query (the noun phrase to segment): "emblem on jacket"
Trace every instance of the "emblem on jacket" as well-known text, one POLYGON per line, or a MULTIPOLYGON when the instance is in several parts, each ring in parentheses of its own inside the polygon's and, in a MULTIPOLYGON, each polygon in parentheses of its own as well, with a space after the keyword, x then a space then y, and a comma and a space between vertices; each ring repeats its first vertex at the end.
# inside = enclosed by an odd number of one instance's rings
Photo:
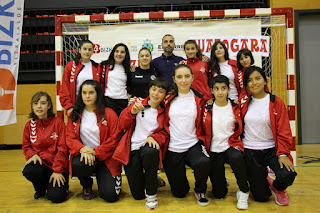
POLYGON ((107 126, 107 121, 103 119, 102 124, 102 125, 107 126))
POLYGON ((53 132, 51 136, 49 137, 52 138, 53 140, 57 140, 58 136, 56 133, 57 132, 53 132))

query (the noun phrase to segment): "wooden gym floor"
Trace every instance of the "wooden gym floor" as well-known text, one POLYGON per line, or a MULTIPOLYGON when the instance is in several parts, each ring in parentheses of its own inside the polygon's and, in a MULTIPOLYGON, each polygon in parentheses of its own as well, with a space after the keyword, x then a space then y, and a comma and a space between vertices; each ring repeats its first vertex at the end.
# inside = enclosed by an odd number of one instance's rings
MULTIPOLYGON (((136 201, 132 197, 128 185, 126 177, 123 175, 122 193, 119 201, 115 203, 108 203, 97 196, 97 186, 95 180, 93 189, 96 196, 93 200, 87 201, 83 200, 80 195, 81 187, 78 180, 70 180, 70 192, 67 201, 60 204, 54 204, 46 199, 38 200, 33 199, 34 190, 32 184, 22 176, 21 171, 23 169, 25 161, 22 150, 0 150, 0 212, 94 212, 131 212, 129 213, 151 212, 152 211, 145 208, 145 200, 136 201)), ((320 144, 318 145, 301 145, 297 146, 297 165, 296 170, 298 174, 293 185, 287 189, 290 196, 290 205, 285 207, 276 205, 273 195, 268 202, 262 203, 255 202, 249 197, 249 209, 245 212, 271 212, 294 213, 292 212, 307 213, 320 212, 320 162, 304 163, 315 158, 320 158, 320 144)), ((197 204, 193 191, 194 183, 194 178, 191 169, 187 169, 187 173, 191 188, 189 193, 186 198, 174 198, 171 194, 167 179, 164 173, 159 174, 166 181, 167 185, 158 189, 158 197, 159 207, 152 212, 195 212, 237 212, 236 204, 237 202, 235 194, 238 189, 234 176, 227 166, 226 175, 230 181, 229 192, 227 196, 224 200, 218 200, 213 198, 210 192, 211 188, 210 182, 208 180, 208 196, 211 204, 207 207, 202 207, 197 204)))

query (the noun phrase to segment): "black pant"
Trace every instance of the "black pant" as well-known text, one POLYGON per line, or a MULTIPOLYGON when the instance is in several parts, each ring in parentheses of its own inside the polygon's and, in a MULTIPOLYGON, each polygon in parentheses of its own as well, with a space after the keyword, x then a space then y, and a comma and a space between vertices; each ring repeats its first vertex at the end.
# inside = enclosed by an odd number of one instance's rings
POLYGON ((146 146, 142 147, 139 150, 131 151, 130 154, 129 164, 124 166, 130 189, 132 194, 135 199, 139 200, 145 198, 145 191, 146 189, 146 194, 151 195, 156 195, 158 186, 157 176, 157 172, 159 165, 159 150, 151 147, 147 144, 146 146))
POLYGON ((114 202, 118 200, 120 195, 121 189, 121 174, 115 177, 112 176, 104 161, 98 161, 96 160, 93 166, 86 165, 84 160, 80 161, 81 155, 77 155, 72 158, 72 175, 78 177, 81 185, 85 188, 92 187, 93 181, 91 177, 95 172, 97 181, 99 194, 101 198, 109 202, 114 202))
POLYGON ((266 178, 268 176, 268 172, 266 167, 268 166, 275 172, 276 178, 273 183, 274 188, 278 190, 284 190, 294 182, 295 177, 297 174, 296 172, 288 171, 285 166, 281 169, 278 161, 278 157, 276 156, 277 150, 274 148, 263 150, 257 150, 245 149, 245 157, 247 168, 249 184, 250 184, 250 189, 255 200, 261 202, 267 201, 271 194, 268 182, 266 178))
POLYGON ((113 99, 105 96, 104 99, 104 103, 105 107, 108 107, 114 110, 118 116, 119 117, 122 111, 126 108, 128 104, 128 100, 126 99, 113 99))
POLYGON ((223 198, 228 194, 228 189, 226 185, 225 168, 224 164, 226 163, 230 164, 236 178, 239 189, 243 192, 248 192, 249 190, 247 175, 246 167, 244 158, 243 153, 239 150, 230 146, 226 151, 220 153, 210 152, 211 164, 210 178, 212 185, 212 192, 214 196, 219 199, 223 198))
POLYGON ((53 182, 52 180, 50 184, 49 182, 51 174, 52 176, 53 171, 48 167, 43 164, 38 163, 34 164, 31 162, 25 166, 22 172, 25 177, 30 181, 31 181, 34 187, 37 194, 44 197, 47 191, 47 196, 48 200, 50 200, 54 203, 60 203, 67 199, 66 198, 68 194, 69 185, 68 184, 68 174, 63 174, 63 175, 66 180, 66 182, 62 186, 60 182, 60 187, 59 187, 56 182, 55 187, 53 187, 53 182))
POLYGON ((209 175, 210 169, 210 160, 209 156, 204 147, 199 141, 197 144, 192 147, 187 151, 182 153, 178 153, 167 150, 163 163, 166 175, 168 179, 173 195, 180 198, 185 197, 188 192, 190 188, 186 175, 186 170, 185 165, 189 166, 194 170, 195 182, 195 193, 205 193, 207 188, 207 179, 209 175))

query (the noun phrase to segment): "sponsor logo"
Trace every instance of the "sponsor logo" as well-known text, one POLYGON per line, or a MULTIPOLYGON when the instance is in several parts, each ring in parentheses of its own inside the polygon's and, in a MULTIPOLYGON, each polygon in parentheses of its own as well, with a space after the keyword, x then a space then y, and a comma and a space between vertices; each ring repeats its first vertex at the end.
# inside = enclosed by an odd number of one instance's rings
POLYGON ((0 80, 0 110, 12 110, 14 106, 14 94, 16 87, 16 83, 15 79, 10 70, 0 68, 1 77, 0 80))

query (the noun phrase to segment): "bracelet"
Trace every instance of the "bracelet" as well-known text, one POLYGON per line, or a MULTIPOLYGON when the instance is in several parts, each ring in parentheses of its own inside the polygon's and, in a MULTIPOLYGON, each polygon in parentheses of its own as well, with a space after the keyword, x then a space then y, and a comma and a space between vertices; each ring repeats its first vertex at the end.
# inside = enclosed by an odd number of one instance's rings
POLYGON ((286 154, 282 154, 278 156, 278 158, 281 157, 287 157, 287 155, 286 154))

